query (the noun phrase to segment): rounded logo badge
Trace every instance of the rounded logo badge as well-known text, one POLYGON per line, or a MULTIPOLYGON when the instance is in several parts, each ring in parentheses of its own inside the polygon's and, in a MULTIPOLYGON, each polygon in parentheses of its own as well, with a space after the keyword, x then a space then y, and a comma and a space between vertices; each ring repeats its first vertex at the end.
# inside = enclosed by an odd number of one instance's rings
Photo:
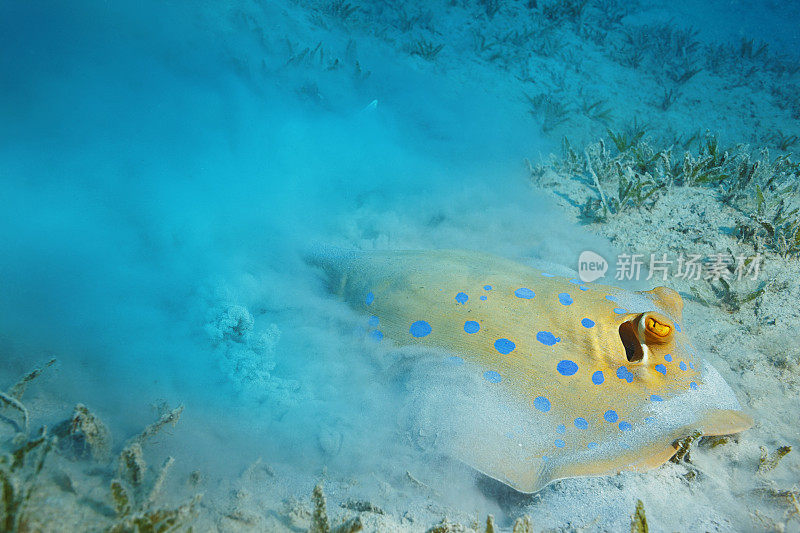
POLYGON ((578 275, 581 281, 586 282, 591 282, 603 277, 606 273, 608 269, 608 262, 600 255, 592 251, 584 251, 579 255, 578 266, 578 275))

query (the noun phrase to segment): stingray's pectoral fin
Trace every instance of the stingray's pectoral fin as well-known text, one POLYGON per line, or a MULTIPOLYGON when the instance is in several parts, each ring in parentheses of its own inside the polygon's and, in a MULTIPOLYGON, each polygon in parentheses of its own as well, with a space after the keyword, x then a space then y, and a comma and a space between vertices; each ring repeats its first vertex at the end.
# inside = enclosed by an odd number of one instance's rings
POLYGON ((501 433, 497 433, 497 426, 489 424, 472 425, 468 434, 454 442, 452 450, 453 455, 469 466, 483 474, 509 486, 520 492, 527 493, 537 492, 553 480, 547 460, 543 460, 546 451, 534 445, 526 438, 511 438, 501 433))
POLYGON ((709 436, 734 434, 749 429, 753 424, 753 419, 748 415, 740 411, 734 410, 722 410, 716 409, 707 411, 697 424, 697 428, 705 435, 709 436))
POLYGON ((468 463, 471 467, 485 475, 503 483, 522 493, 534 493, 540 490, 554 480, 540 457, 530 457, 528 460, 516 463, 496 460, 476 462, 474 457, 468 463))
POLYGON ((653 442, 633 449, 609 455, 605 457, 601 456, 594 457, 590 460, 576 461, 563 464, 554 470, 552 474, 553 479, 567 478, 581 476, 593 476, 612 475, 624 471, 644 472, 659 467, 670 459, 675 453, 677 449, 671 442, 653 442))

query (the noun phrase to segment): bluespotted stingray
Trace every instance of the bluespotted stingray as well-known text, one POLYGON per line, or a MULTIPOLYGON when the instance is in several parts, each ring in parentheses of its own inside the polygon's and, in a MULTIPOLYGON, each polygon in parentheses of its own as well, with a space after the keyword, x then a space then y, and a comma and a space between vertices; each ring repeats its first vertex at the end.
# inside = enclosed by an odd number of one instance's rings
POLYGON ((624 470, 644 471, 661 465, 675 453, 675 441, 698 432, 707 435, 733 434, 749 428, 752 420, 743 412, 732 390, 713 367, 702 361, 690 343, 682 321, 683 301, 677 292, 665 287, 637 292, 560 277, 506 259, 472 251, 442 250, 436 251, 337 252, 320 254, 312 261, 326 272, 331 290, 364 314, 370 337, 383 343, 424 346, 474 378, 470 386, 483 390, 482 400, 502 404, 505 415, 482 420, 480 404, 466 410, 482 422, 473 424, 458 439, 453 451, 468 465, 522 492, 536 492, 557 478, 612 474, 624 470))

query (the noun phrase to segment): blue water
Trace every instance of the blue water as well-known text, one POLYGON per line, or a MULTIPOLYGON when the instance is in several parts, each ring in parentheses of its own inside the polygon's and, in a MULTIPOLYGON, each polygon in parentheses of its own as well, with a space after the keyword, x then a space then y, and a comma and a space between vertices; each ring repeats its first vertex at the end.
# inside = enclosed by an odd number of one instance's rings
MULTIPOLYGON (((296 468, 312 481, 326 464, 337 475, 364 478, 376 467, 401 476, 409 463, 424 471, 429 457, 397 439, 397 410, 405 397, 404 384, 387 380, 386 363, 376 362, 376 346, 365 341, 359 316, 328 294, 317 272, 303 261, 304 254, 320 245, 370 249, 464 248, 573 266, 581 250, 612 251, 612 245, 569 220, 547 194, 530 187, 525 158, 538 162, 557 149, 560 137, 543 132, 513 84, 518 71, 472 64, 468 32, 435 37, 447 44, 434 66, 364 29, 330 21, 319 25, 304 2, 232 3, 227 7, 178 2, 0 2, 0 369, 5 377, 18 375, 53 355, 60 368, 42 393, 66 409, 79 401, 90 405, 124 438, 153 419, 152 403, 187 406, 173 454, 227 475, 261 455, 296 468), (321 42, 327 56, 298 60, 298 53, 321 42)), ((736 17, 703 27, 702 39, 725 41, 744 35, 766 40, 781 54, 797 51, 796 3, 787 4, 791 17, 779 24, 751 1, 731 11, 760 13, 747 24, 736 17)), ((653 6, 641 19, 695 14, 699 26, 706 15, 687 2, 675 7, 653 6)), ((445 1, 430 6, 444 26, 458 27, 471 19, 445 1)), ((473 488, 471 476, 462 473, 454 490, 463 503, 473 488)), ((542 75, 533 82, 537 90, 554 91, 555 80, 542 75)), ((388 7, 366 3, 380 22, 388 7)))
MULTIPOLYGON (((536 225, 558 216, 527 185, 521 159, 548 146, 523 115, 515 117, 494 98, 450 80, 422 74, 365 46, 359 57, 372 73, 361 81, 312 68, 283 70, 284 50, 274 51, 274 70, 245 72, 240 63, 264 57, 265 52, 244 27, 225 33, 223 23, 180 4, 75 3, 68 7, 43 3, 3 6, 2 104, 0 126, 4 208, 0 214, 0 345, 11 376, 52 355, 61 361, 54 389, 65 403, 87 402, 123 435, 152 420, 152 403, 186 404, 185 425, 196 424, 194 439, 208 438, 203 429, 212 424, 241 435, 242 446, 311 458, 311 465, 331 461, 318 447, 320 427, 358 438, 359 425, 373 426, 372 436, 393 431, 385 416, 397 404, 391 384, 380 381, 370 350, 354 332, 357 317, 328 294, 317 272, 303 263, 302 255, 317 246, 427 248, 450 246, 528 254, 545 246, 536 225), (244 338, 229 333, 239 311, 254 321, 244 338), (297 91, 314 79, 325 100, 297 91)), ((362 453, 367 457, 386 443, 379 440, 362 453)), ((346 464, 365 459, 340 454, 346 464)))

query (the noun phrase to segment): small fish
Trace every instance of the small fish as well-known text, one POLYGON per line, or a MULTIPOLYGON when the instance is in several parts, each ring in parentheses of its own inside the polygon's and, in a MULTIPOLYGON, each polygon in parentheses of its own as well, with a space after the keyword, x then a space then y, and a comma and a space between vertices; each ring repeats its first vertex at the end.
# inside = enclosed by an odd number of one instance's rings
POLYGON ((683 301, 677 292, 663 286, 641 293, 557 276, 506 259, 472 251, 441 250, 435 251, 335 252, 317 255, 312 261, 326 272, 331 290, 364 314, 370 337, 379 342, 429 347, 470 376, 484 399, 502 405, 495 415, 482 418, 482 405, 472 406, 477 422, 453 446, 458 457, 478 470, 522 492, 536 492, 555 479, 575 476, 612 474, 624 470, 647 470, 663 464, 676 452, 675 441, 699 431, 706 435, 732 434, 747 429, 752 423, 719 373, 700 358, 690 342, 682 322, 683 301))

